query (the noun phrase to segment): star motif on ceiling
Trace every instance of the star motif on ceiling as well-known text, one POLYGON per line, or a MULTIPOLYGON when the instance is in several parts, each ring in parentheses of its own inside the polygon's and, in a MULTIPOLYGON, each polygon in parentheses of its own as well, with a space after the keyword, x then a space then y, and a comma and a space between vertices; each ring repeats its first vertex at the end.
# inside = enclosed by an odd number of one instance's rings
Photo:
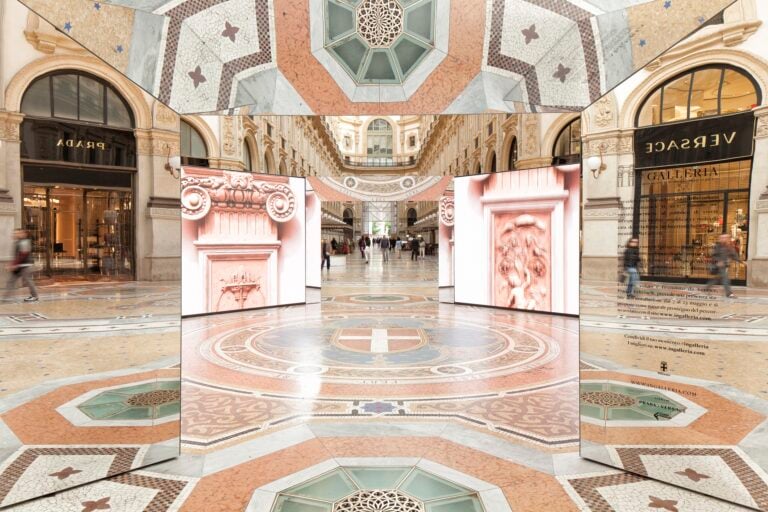
POLYGON ((700 15, 697 19, 698 23, 700 24, 704 24, 706 22, 706 18, 702 15, 700 15))
POLYGON ((118 53, 122 53, 124 50, 124 49, 122 45, 118 45, 115 47, 115 51, 118 53))
POLYGON ((669 512, 680 512, 676 506, 678 502, 675 500, 666 500, 653 496, 649 496, 650 502, 648 505, 649 508, 654 508, 667 510, 669 512))
POLYGON ((669 9, 672 5, 672 1, 670 0, 666 0, 663 5, 663 6, 665 9, 669 9))
POLYGON ((639 46, 642 47, 646 46, 647 42, 645 39, 641 39, 639 42, 639 46))
POLYGON ((101 3, 99 2, 94 2, 93 6, 95 10, 100 11, 101 7, 101 3))
POLYGON ((563 83, 566 81, 567 74, 571 72, 571 68, 565 66, 559 62, 557 71, 551 76, 558 79, 563 83))
POLYGON ((228 37, 234 43, 236 39, 236 34, 240 31, 239 27, 231 25, 227 20, 225 23, 225 28, 223 32, 222 30, 221 37, 228 37))
POLYGON ((82 512, 93 512, 99 510, 108 510, 112 508, 109 504, 110 496, 96 500, 81 502, 84 508, 83 508, 82 512))
POLYGON ((699 473, 691 468, 687 468, 683 471, 676 472, 676 474, 687 477, 694 482, 698 482, 703 479, 709 479, 710 476, 703 474, 699 473))
POLYGON ((67 30, 65 31, 70 32, 72 28, 72 25, 70 21, 66 21, 64 25, 64 30, 67 30))
POLYGON ((533 24, 528 28, 524 29, 521 31, 525 38, 525 44, 527 45, 534 39, 539 39, 539 35, 536 31, 535 24, 533 24))
POLYGON ((189 76, 193 81, 194 89, 198 88, 199 84, 208 81, 205 77, 201 72, 201 68, 198 64, 194 71, 187 72, 189 76))
POLYGON ((69 466, 59 471, 48 475, 52 477, 56 477, 60 480, 63 480, 75 474, 83 472, 80 470, 75 469, 69 466))

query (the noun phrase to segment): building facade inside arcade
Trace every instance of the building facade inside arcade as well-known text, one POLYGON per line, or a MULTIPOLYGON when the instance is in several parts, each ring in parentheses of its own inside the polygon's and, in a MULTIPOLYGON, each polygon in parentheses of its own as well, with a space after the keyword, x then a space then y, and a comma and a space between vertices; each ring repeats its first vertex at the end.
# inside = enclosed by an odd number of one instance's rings
POLYGON ((768 511, 768 3, 744 0, 716 8, 719 0, 486 0, 469 8, 458 0, 327 0, 250 2, 0 0, 0 282, 9 284, 0 301, 0 512, 63 510, 309 512, 768 511))

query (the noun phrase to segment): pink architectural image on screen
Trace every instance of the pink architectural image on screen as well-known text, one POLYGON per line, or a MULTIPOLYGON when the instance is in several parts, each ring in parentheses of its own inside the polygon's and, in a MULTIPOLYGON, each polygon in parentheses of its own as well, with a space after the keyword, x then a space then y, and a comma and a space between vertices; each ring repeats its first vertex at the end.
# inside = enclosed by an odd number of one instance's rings
POLYGON ((456 302, 529 310, 578 314, 579 254, 579 165, 570 166, 538 168, 456 178, 454 186, 455 223, 454 228, 455 289, 456 302))
POLYGON ((186 167, 181 177, 183 289, 182 315, 229 311, 305 302, 305 185, 303 179, 210 169, 186 167))

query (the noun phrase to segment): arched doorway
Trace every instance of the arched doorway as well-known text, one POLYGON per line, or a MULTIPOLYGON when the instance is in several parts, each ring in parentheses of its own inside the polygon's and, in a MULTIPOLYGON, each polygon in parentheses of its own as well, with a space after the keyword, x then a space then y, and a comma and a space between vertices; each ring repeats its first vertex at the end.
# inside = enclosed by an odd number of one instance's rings
POLYGON ((581 159, 581 117, 576 117, 561 129, 557 137, 552 151, 553 159, 552 161, 553 165, 562 165, 579 163, 581 159))
POLYGON ((415 208, 409 208, 406 215, 407 221, 407 226, 409 227, 414 226, 417 220, 417 212, 415 208))
POLYGON ((23 190, 22 222, 32 238, 36 274, 52 278, 113 279, 119 280, 134 279, 136 265, 134 203, 137 162, 134 114, 121 94, 105 80, 81 71, 56 71, 39 77, 30 83, 22 98, 21 111, 25 116, 21 126, 21 159, 23 190))
POLYGON ((343 221, 346 224, 352 226, 354 222, 354 214, 351 208, 345 208, 342 215, 343 221))
MULTIPOLYGON (((642 278, 680 282, 705 282, 709 277, 709 258, 720 234, 729 234, 740 260, 745 261, 750 238, 750 193, 754 140, 754 116, 752 109, 762 102, 762 94, 754 78, 740 68, 723 64, 713 64, 694 68, 672 77, 647 94, 635 115, 634 146, 646 150, 635 153, 635 189, 632 234, 640 239, 641 258, 647 263, 641 270, 642 278)), ((735 284, 746 284, 746 270, 743 265, 732 265, 729 274, 735 284)))

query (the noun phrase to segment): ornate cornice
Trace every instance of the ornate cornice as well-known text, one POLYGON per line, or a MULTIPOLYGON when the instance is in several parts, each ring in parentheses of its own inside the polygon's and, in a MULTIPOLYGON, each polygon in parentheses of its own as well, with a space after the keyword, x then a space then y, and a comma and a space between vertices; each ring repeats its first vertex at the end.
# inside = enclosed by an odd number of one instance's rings
POLYGON ((649 71, 655 71, 668 62, 674 61, 698 51, 718 46, 731 47, 741 44, 757 31, 762 24, 762 20, 752 20, 735 23, 730 23, 723 25, 717 30, 692 38, 677 45, 672 49, 664 53, 658 58, 650 62, 645 68, 649 71))
POLYGON ((454 224, 454 216, 455 212, 454 207, 454 196, 444 196, 440 198, 439 205, 439 213, 440 223, 447 226, 452 227, 454 224))
POLYGON ((217 175, 196 176, 185 173, 181 179, 181 207, 183 218, 191 220, 201 220, 213 209, 226 209, 240 212, 245 208, 264 209, 269 217, 276 222, 286 222, 292 219, 296 212, 296 199, 292 190, 286 183, 264 179, 256 179, 254 175, 222 171, 217 175))

